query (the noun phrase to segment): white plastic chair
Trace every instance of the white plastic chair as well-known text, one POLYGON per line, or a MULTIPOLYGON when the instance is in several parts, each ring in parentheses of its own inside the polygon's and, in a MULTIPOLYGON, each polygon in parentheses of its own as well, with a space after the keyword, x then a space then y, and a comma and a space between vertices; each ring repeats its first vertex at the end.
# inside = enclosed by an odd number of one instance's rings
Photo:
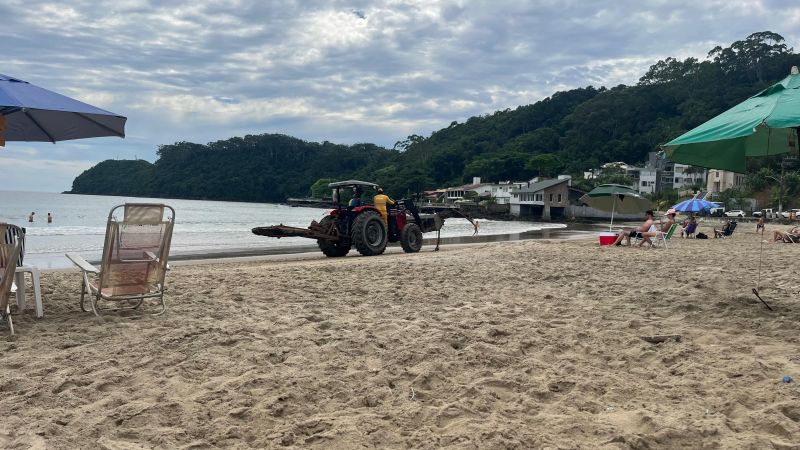
MULTIPOLYGON (((0 242, 0 321, 6 322, 12 335, 14 334, 14 328, 10 313, 9 303, 9 299, 15 271, 20 251, 20 243, 16 238, 13 242, 9 243, 0 242)), ((7 227, 5 224, 0 225, 0 235, 5 235, 7 227)))
POLYGON ((15 283, 12 285, 11 292, 15 294, 18 311, 23 311, 26 307, 26 291, 25 274, 26 272, 31 274, 35 305, 36 317, 43 318, 43 305, 41 296, 40 277, 40 270, 36 267, 23 264, 25 244, 25 230, 13 224, 0 224, 5 230, 3 233, 4 242, 9 243, 18 242, 20 245, 20 251, 15 274, 15 283))

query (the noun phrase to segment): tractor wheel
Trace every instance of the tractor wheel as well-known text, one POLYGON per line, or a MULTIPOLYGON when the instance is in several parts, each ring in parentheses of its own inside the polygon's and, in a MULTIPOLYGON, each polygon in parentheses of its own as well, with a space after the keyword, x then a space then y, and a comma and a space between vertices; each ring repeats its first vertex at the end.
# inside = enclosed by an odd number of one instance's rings
POLYGON ((401 231, 400 242, 405 253, 412 253, 419 252, 422 246, 422 233, 420 227, 415 223, 407 223, 401 231))
POLYGON ((352 241, 359 253, 365 256, 379 255, 384 252, 387 244, 388 235, 386 225, 381 216, 376 211, 364 211, 356 217, 353 223, 352 234, 352 241))
MULTIPOLYGON (((324 239, 318 239, 317 242, 320 249, 327 257, 343 257, 350 251, 350 242, 346 239, 340 239, 339 241, 335 241, 324 239)), ((334 225, 336 221, 335 216, 326 216, 320 221, 320 225, 324 228, 327 229, 334 225)))

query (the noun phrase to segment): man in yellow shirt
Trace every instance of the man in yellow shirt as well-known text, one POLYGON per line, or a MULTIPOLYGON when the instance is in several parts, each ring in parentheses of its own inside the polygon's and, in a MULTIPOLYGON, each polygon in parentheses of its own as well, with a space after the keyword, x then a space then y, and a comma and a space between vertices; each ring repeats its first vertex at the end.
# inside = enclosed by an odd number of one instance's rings
POLYGON ((379 187, 377 190, 377 195, 374 196, 373 201, 374 205, 381 215, 385 223, 388 225, 388 218, 387 205, 394 205, 396 202, 386 195, 384 194, 383 189, 379 187))

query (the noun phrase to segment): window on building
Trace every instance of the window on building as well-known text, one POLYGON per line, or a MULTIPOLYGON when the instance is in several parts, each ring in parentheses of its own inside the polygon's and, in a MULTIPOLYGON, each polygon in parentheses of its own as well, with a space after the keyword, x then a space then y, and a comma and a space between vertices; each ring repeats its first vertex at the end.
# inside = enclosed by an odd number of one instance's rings
POLYGON ((553 193, 549 194, 549 201, 552 202, 553 202, 554 195, 552 194, 553 193))
POLYGON ((557 196, 557 202, 560 203, 562 202, 562 194, 559 193, 557 196))
POLYGON ((543 194, 535 194, 535 201, 543 201, 543 194))

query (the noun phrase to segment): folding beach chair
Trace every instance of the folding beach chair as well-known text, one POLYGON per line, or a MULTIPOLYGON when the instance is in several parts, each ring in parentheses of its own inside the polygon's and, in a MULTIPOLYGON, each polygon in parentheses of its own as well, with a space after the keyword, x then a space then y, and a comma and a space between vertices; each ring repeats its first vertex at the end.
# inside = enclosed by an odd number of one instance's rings
POLYGON ((121 306, 115 309, 134 309, 140 307, 145 298, 158 298, 162 309, 154 315, 160 315, 167 309, 164 300, 164 284, 175 215, 174 209, 168 205, 158 204, 131 204, 115 206, 109 214, 101 265, 98 269, 78 255, 70 254, 65 255, 82 271, 81 307, 85 312, 90 310, 97 316, 100 309, 100 300, 124 302, 129 306, 121 306), (114 212, 123 207, 123 221, 117 220, 114 212), (87 309, 84 301, 87 293, 91 309, 87 309), (164 216, 167 208, 170 215, 164 216))
MULTIPOLYGON (((9 301, 11 293, 11 289, 15 273, 20 252, 21 245, 19 241, 15 239, 15 242, 11 243, 0 242, 0 322, 6 322, 12 335, 14 334, 13 322, 10 316, 10 312, 9 301)), ((0 225, 0 235, 5 235, 7 229, 7 225, 0 225)))
POLYGON ((673 223, 667 232, 657 231, 655 236, 652 242, 651 248, 657 247, 659 243, 663 244, 664 248, 667 248, 667 240, 670 240, 678 226, 678 223, 673 223))
POLYGON ((731 236, 737 227, 738 223, 734 221, 730 221, 720 230, 714 228, 715 238, 726 238, 731 236))
POLYGON ((800 243, 800 234, 796 233, 786 232, 783 235, 782 241, 785 243, 800 243))
MULTIPOLYGON (((643 238, 640 233, 637 233, 631 240, 631 246, 634 246, 639 244, 643 239, 643 238)), ((657 226, 654 223, 648 230, 647 232, 650 233, 657 232, 658 230, 657 226)), ((652 247, 652 242, 651 245, 652 247)))
POLYGON ((22 311, 26 308, 25 277, 25 273, 31 274, 35 305, 36 317, 43 318, 43 307, 41 295, 40 278, 40 272, 37 267, 23 264, 25 252, 25 229, 11 224, 6 224, 0 223, 0 227, 5 226, 5 231, 0 237, 6 244, 17 242, 20 244, 20 253, 18 258, 15 276, 16 286, 11 290, 15 293, 18 311, 22 311))

